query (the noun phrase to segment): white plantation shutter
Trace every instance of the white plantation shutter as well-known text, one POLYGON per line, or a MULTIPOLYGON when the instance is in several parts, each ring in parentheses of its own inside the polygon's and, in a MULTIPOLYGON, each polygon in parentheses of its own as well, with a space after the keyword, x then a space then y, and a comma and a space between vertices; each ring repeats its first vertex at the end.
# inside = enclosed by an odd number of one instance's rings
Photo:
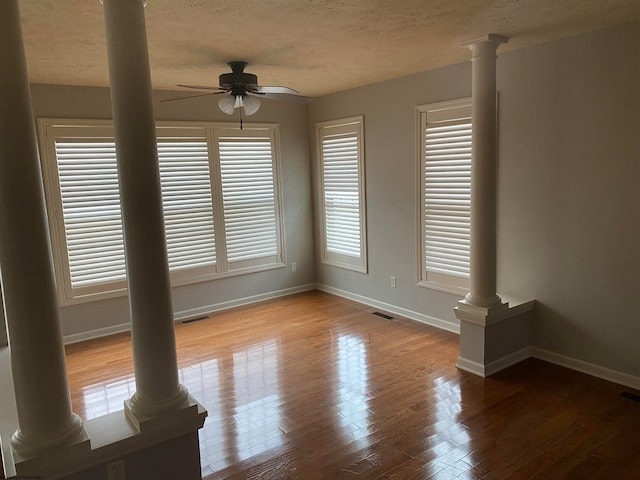
POLYGON ((231 264, 238 262, 238 268, 261 259, 271 262, 276 261, 278 254, 277 213, 274 162, 272 148, 272 140, 270 136, 237 136, 218 136, 218 141, 226 246, 227 261, 231 264))
MULTIPOLYGON (((113 141, 83 139, 83 141, 56 141, 56 152, 71 284, 73 289, 87 285, 125 279, 124 250, 115 148, 113 141)), ((162 140, 158 141, 158 150, 169 267, 173 270, 206 266, 215 264, 215 245, 207 143, 205 138, 198 141, 162 140)))
POLYGON ((421 208, 422 280, 428 283, 464 289, 468 287, 470 242, 471 139, 472 130, 471 117, 471 104, 469 100, 462 100, 427 106, 422 111, 421 166, 421 181, 422 203, 421 208))
POLYGON ((71 139, 61 139, 55 142, 59 184, 71 286, 73 289, 93 284, 117 281, 125 279, 125 269, 122 226, 115 149, 115 143, 111 140, 86 138, 81 140, 71 139))
POLYGON ((319 156, 321 167, 321 190, 323 214, 323 262, 366 272, 364 210, 362 131, 362 116, 338 121, 319 123, 317 129, 318 134, 319 156))
POLYGON ((358 140, 356 134, 347 134, 323 139, 323 175, 326 237, 326 249, 331 252, 359 257, 360 253, 360 237, 358 171, 358 140))
MULTIPOLYGON (((248 125, 241 131, 224 124, 197 125, 191 122, 160 122, 156 127, 159 167, 168 260, 172 284, 179 285, 214 279, 220 275, 237 274, 283 266, 281 211, 279 189, 277 125, 248 125)), ((65 305, 122 295, 126 292, 126 274, 115 143, 111 121, 38 119, 41 155, 57 285, 61 304, 65 305)))
POLYGON ((425 245, 427 270, 466 278, 469 274, 470 183, 471 163, 471 120, 433 126, 427 125, 425 143, 425 245))
POLYGON ((210 266, 215 264, 216 256, 212 199, 207 138, 189 139, 158 139, 158 155, 169 266, 170 270, 210 266))

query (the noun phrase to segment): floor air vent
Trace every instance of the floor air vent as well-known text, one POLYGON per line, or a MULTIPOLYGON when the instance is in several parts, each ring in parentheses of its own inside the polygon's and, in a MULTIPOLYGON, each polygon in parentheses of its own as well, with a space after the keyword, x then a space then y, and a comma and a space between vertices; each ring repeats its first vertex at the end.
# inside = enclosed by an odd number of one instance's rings
POLYGON ((628 392, 624 391, 619 394, 619 395, 624 398, 635 401, 636 402, 640 402, 640 395, 635 394, 628 392))
POLYGON ((377 312, 372 312, 372 314, 387 320, 391 320, 395 318, 391 316, 380 312, 375 311, 377 312))
POLYGON ((179 323, 183 325, 187 325, 198 321, 210 318, 209 316, 205 315, 203 316, 201 316, 184 320, 179 321, 179 323))

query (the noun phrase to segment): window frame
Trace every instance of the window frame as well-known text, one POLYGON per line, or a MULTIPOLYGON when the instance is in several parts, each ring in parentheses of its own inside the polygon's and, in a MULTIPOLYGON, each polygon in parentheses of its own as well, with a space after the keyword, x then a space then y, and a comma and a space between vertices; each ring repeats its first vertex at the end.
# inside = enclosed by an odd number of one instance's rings
MULTIPOLYGON (((204 282, 244 274, 286 267, 285 253, 281 174, 280 169, 280 156, 279 125, 266 123, 245 124, 242 131, 270 138, 271 145, 275 208, 276 254, 267 261, 248 262, 241 268, 229 270, 226 260, 223 213, 219 171, 220 159, 214 139, 215 133, 220 130, 242 132, 237 124, 228 122, 202 122, 162 121, 156 123, 157 138, 160 143, 163 138, 199 137, 206 138, 207 144, 215 243, 215 265, 170 269, 170 279, 172 287, 204 282)), ((126 279, 109 282, 101 282, 81 287, 72 287, 66 240, 65 227, 56 152, 56 140, 74 135, 78 138, 97 138, 114 139, 112 120, 44 118, 39 118, 37 122, 40 153, 46 204, 49 217, 49 225, 54 267, 57 283, 58 297, 61 305, 70 305, 123 296, 127 294, 126 279)))
MULTIPOLYGON (((436 119, 435 123, 442 122, 451 122, 461 119, 468 119, 472 124, 472 117, 471 113, 472 103, 472 97, 466 97, 457 99, 420 105, 416 106, 416 139, 417 151, 416 155, 417 161, 417 194, 418 198, 417 219, 418 232, 417 243, 417 253, 419 261, 417 267, 417 284, 422 287, 453 294, 464 295, 469 292, 469 276, 464 277, 445 274, 429 270, 426 265, 427 253, 426 249, 425 212, 426 208, 425 187, 426 138, 427 118, 430 116, 436 119)), ((471 192, 471 181, 469 173, 469 199, 471 192)), ((470 155, 469 168, 473 165, 470 155)), ((470 214, 470 199, 469 201, 469 216, 470 214)), ((470 225, 467 233, 470 235, 470 225)))
MULTIPOLYGON (((260 128, 254 124, 245 125, 242 130, 238 129, 236 124, 231 124, 232 128, 218 124, 218 128, 213 129, 211 133, 213 139, 212 144, 219 153, 219 139, 227 136, 257 138, 255 132, 263 132, 262 138, 266 138, 265 132, 271 141, 272 174, 274 193, 274 207, 276 254, 272 256, 254 260, 241 260, 233 262, 229 261, 227 256, 226 225, 224 218, 224 205, 221 167, 215 170, 215 187, 212 186, 218 200, 213 202, 223 206, 219 211, 219 223, 225 234, 225 242, 219 242, 224 255, 220 260, 223 270, 231 275, 254 272, 272 268, 273 265, 285 267, 284 244, 284 218, 281 174, 279 158, 279 140, 278 129, 260 128)), ((219 166, 221 160, 218 152, 216 158, 219 166)))
POLYGON ((350 117, 316 123, 316 146, 317 168, 317 181, 319 196, 321 262, 325 264, 366 274, 368 273, 367 228, 366 200, 365 161, 364 125, 364 115, 350 117), (359 245, 359 257, 329 251, 327 247, 327 218, 325 196, 323 141, 327 136, 328 131, 334 136, 352 134, 356 135, 358 156, 357 161, 358 170, 357 174, 358 184, 359 245))

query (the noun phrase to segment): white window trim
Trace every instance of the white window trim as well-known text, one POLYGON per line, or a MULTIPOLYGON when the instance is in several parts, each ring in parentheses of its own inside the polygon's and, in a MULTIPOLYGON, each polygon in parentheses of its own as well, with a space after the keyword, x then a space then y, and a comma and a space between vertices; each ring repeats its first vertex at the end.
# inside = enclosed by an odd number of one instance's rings
POLYGON ((424 246, 425 245, 423 220, 425 215, 424 188, 424 140, 427 121, 427 115, 438 117, 448 120, 453 120, 452 111, 468 110, 468 115, 464 113, 464 118, 471 118, 472 97, 464 98, 416 106, 416 135, 417 194, 418 199, 417 218, 418 231, 417 240, 417 257, 419 261, 417 267, 417 285, 434 290, 459 295, 465 295, 469 290, 469 279, 456 277, 431 271, 427 271, 424 246))
MULTIPOLYGON (((222 208, 218 169, 213 167, 218 155, 214 145, 214 132, 219 130, 240 132, 238 124, 229 122, 156 122, 157 137, 187 135, 198 131, 200 136, 206 135, 208 145, 211 179, 212 199, 214 207, 214 231, 216 243, 216 264, 210 267, 200 267, 172 270, 170 274, 172 287, 186 285, 279 268, 286 267, 282 195, 282 185, 280 167, 280 146, 278 125, 265 123, 245 124, 243 131, 269 135, 272 145, 274 188, 276 207, 276 231, 277 255, 267 261, 257 262, 252 265, 241 265, 232 270, 228 269, 221 233, 224 218, 222 208)), ((70 305, 123 296, 127 293, 126 280, 104 283, 83 287, 81 293, 75 293, 71 285, 68 258, 65 239, 65 228, 59 184, 55 145, 55 141, 49 141, 48 136, 58 127, 82 133, 83 128, 91 132, 87 137, 114 139, 112 121, 108 120, 41 118, 37 120, 38 133, 46 201, 48 212, 54 266, 58 288, 58 296, 61 305, 70 305)))
POLYGON ((319 202, 321 261, 325 264, 362 273, 368 273, 367 230, 365 168, 364 125, 364 117, 360 115, 346 118, 316 123, 317 190, 319 194, 319 202), (351 256, 327 251, 326 239, 325 194, 323 176, 323 140, 325 130, 333 129, 337 133, 355 133, 358 140, 358 173, 360 240, 360 257, 351 256))
POLYGON ((71 283, 68 254, 65 240, 66 238, 55 146, 55 141, 48 141, 48 137, 56 126, 63 126, 68 128, 68 139, 78 135, 84 138, 98 138, 113 139, 113 134, 110 122, 95 120, 80 121, 76 122, 64 120, 51 119, 38 119, 38 136, 40 144, 40 153, 49 223, 54 266, 60 303, 64 305, 80 303, 80 299, 88 299, 112 298, 126 294, 126 280, 122 280, 95 285, 82 288, 82 293, 75 295, 71 283), (90 135, 82 132, 90 130, 90 135))
MULTIPOLYGON (((231 273, 251 272, 260 267, 269 267, 273 265, 284 265, 284 241, 282 233, 283 227, 278 232, 278 225, 282 225, 283 213, 282 208, 281 177, 277 152, 279 148, 278 129, 263 129, 247 127, 240 131, 235 124, 233 128, 216 128, 211 130, 213 138, 212 145, 218 150, 219 138, 230 137, 241 137, 252 138, 256 137, 256 132, 260 132, 264 137, 268 136, 271 142, 272 172, 275 201, 275 227, 276 254, 259 260, 229 262, 226 253, 227 242, 220 242, 221 247, 225 249, 225 255, 221 256, 220 261, 224 271, 231 273)), ((215 169, 215 184, 212 188, 216 199, 213 204, 223 205, 222 175, 220 169, 215 169)), ((219 209, 219 228, 226 229, 223 209, 219 209)))

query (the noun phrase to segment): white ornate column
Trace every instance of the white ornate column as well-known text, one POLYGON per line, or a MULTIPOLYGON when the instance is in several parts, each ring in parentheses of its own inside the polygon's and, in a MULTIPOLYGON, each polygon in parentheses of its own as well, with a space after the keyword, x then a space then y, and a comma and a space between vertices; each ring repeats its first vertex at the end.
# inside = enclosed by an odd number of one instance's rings
POLYGON ((470 291, 454 310, 460 322, 460 354, 457 367, 484 376, 488 375, 529 356, 529 315, 535 304, 532 300, 511 307, 496 294, 497 286, 497 125, 496 54, 499 45, 507 42, 508 38, 498 35, 491 34, 462 44, 472 51, 472 127, 471 212, 470 247, 470 291))
POLYGON ((132 341, 136 386, 136 392, 126 406, 134 418, 154 417, 185 406, 189 396, 187 391, 178 380, 173 317, 164 228, 154 119, 143 0, 103 0, 105 18, 112 104, 124 229, 126 262, 132 326, 132 341))
POLYGON ((11 440, 17 462, 35 457, 52 448, 75 444, 86 440, 82 421, 71 410, 62 335, 59 318, 48 226, 34 124, 17 0, 2 0, 0 4, 0 63, 2 70, 0 77, 0 259, 4 306, 9 337, 15 399, 17 408, 18 428, 11 440))
POLYGON ((470 254, 470 290, 465 299, 471 304, 484 307, 488 307, 501 303, 496 291, 497 256, 496 252, 497 144, 496 51, 500 44, 507 42, 507 38, 492 34, 465 44, 472 51, 472 154, 470 254))

